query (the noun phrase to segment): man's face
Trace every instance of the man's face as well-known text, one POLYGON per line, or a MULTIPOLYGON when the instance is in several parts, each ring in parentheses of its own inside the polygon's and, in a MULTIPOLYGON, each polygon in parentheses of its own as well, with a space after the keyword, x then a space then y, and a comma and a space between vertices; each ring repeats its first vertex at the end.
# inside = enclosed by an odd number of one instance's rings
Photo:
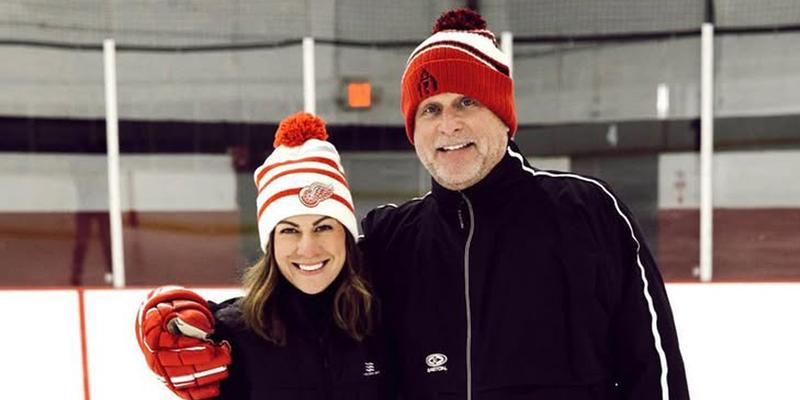
POLYGON ((482 180, 502 158, 507 145, 509 128, 492 112, 475 99, 456 93, 443 93, 427 98, 419 104, 415 117, 414 144, 417 155, 437 183, 450 190, 463 190, 482 180))

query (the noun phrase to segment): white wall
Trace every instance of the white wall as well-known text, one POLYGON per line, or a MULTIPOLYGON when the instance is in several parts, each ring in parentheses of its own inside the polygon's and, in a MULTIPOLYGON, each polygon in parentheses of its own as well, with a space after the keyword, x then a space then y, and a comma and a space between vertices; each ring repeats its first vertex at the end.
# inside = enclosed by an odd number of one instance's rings
MULTIPOLYGON (((800 388, 797 384, 797 362, 800 358, 800 314, 796 311, 800 300, 800 283, 751 284, 671 284, 667 286, 674 313, 693 400, 743 399, 787 400, 800 398, 800 388)), ((84 400, 78 293, 73 290, 0 290, 0 303, 16 305, 7 308, 0 341, 4 346, 4 362, 0 364, 0 374, 3 378, 3 396, 17 400, 37 400, 45 398, 84 400)), ((91 400, 177 399, 153 377, 139 352, 134 335, 134 320, 138 304, 148 291, 143 289, 113 290, 84 290, 85 331, 91 400)), ((239 294, 239 289, 200 289, 202 295, 217 301, 239 294)))
MULTIPOLYGON (((229 211, 238 209, 236 201, 236 179, 230 156, 224 155, 189 154, 161 154, 157 155, 121 155, 120 160, 121 201, 123 210, 156 211, 229 211)), ((0 212, 39 212, 108 210, 107 160, 105 155, 87 155, 2 153, 0 159, 0 212)))
MULTIPOLYGON (((800 171, 800 150, 771 150, 769 151, 756 151, 716 152, 713 159, 714 189, 714 206, 718 208, 795 208, 800 207, 800 171)), ((687 153, 666 153, 659 155, 658 182, 658 209, 699 209, 699 154, 694 152, 687 153)))
MULTIPOLYGON (((236 175, 228 155, 179 154, 160 154, 156 155, 121 155, 121 172, 122 206, 124 210, 133 209, 140 211, 229 211, 238 209, 236 201, 236 175)), ((107 210, 106 155, 31 154, 3 153, 0 159, 0 212, 37 212, 107 210)), ((800 182, 800 151, 794 150, 717 152, 714 157, 714 205, 719 208, 800 208, 800 185, 791 183, 800 182)), ((343 153, 343 163, 350 175, 354 190, 362 198, 384 193, 404 198, 428 191, 429 178, 412 152, 399 153, 343 153)), ((666 153, 659 155, 658 178, 658 209, 697 209, 699 205, 699 159, 696 152, 666 153)), ((566 157, 531 157, 530 161, 537 167, 544 169, 571 170, 570 159, 566 157)))

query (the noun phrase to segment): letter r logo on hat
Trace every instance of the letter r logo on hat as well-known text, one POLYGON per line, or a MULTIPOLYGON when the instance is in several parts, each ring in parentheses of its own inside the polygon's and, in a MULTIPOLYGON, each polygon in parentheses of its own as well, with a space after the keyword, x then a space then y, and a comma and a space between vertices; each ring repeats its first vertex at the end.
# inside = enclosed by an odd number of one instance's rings
POLYGON ((437 91, 438 83, 434 76, 430 74, 426 69, 422 69, 420 74, 418 86, 418 91, 420 96, 426 97, 437 91))

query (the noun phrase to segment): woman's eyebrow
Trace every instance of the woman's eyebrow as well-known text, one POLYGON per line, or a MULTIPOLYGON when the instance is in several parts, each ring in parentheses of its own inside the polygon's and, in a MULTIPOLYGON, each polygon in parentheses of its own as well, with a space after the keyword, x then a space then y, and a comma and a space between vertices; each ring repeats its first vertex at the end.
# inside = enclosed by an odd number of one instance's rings
POLYGON ((317 225, 323 221, 327 219, 331 219, 331 217, 327 216, 322 216, 322 217, 314 222, 313 225, 317 225))

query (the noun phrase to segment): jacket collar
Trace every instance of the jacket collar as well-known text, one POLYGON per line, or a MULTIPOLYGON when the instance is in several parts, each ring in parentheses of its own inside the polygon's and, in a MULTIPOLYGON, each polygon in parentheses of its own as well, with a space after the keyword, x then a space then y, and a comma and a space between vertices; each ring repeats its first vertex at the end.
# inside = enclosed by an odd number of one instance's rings
MULTIPOLYGON (((452 191, 442 186, 432 179, 432 196, 446 208, 457 207, 463 203, 464 195, 476 207, 490 207, 501 206, 507 202, 507 198, 521 182, 528 173, 522 169, 522 165, 519 159, 512 157, 509 153, 509 149, 516 153, 521 153, 513 141, 509 141, 506 151, 503 157, 484 179, 472 186, 460 191, 452 191)), ((526 166, 528 161, 523 161, 526 166)))
POLYGON ((280 279, 278 301, 285 320, 291 329, 295 329, 316 334, 321 334, 328 330, 332 322, 333 306, 333 301, 336 292, 342 281, 344 273, 340 273, 334 281, 324 290, 317 294, 306 294, 291 284, 282 275, 280 279))

